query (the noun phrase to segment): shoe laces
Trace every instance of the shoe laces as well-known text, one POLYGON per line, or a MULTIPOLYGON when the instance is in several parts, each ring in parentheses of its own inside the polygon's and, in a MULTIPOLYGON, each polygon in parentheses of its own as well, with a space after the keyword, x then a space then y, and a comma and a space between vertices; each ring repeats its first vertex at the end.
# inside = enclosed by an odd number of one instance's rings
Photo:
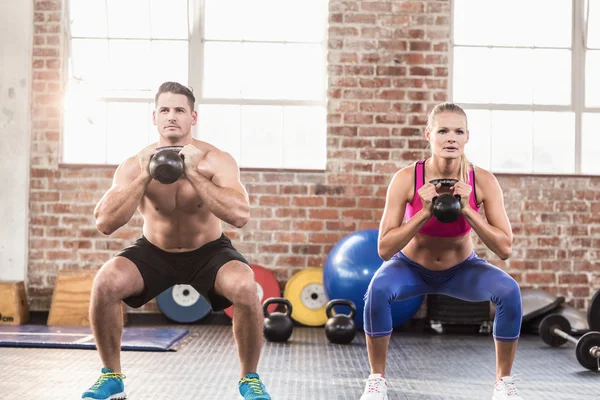
POLYGON ((366 380, 367 384, 366 392, 369 393, 381 393, 381 387, 383 384, 383 379, 381 378, 371 378, 366 380))
POLYGON ((514 375, 516 376, 511 377, 511 379, 507 381, 503 379, 501 380, 504 384, 505 390, 508 396, 519 396, 516 386, 516 382, 520 382, 521 380, 522 379, 515 377, 518 375, 514 375))
POLYGON ((242 378, 240 382, 241 383, 248 383, 249 387, 253 390, 254 394, 264 394, 262 388, 261 382, 260 379, 256 378, 242 378))
POLYGON ((95 383, 91 388, 91 390, 95 390, 99 388, 103 383, 109 379, 125 379, 125 375, 120 373, 102 373, 95 383))

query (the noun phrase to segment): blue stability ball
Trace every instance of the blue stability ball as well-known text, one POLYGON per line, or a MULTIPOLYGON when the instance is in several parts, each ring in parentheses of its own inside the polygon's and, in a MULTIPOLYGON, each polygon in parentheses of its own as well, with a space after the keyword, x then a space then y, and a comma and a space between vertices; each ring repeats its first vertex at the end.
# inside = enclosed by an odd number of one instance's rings
MULTIPOLYGON (((323 281, 325 291, 329 299, 348 299, 355 303, 357 310, 355 321, 356 325, 362 329, 363 325, 364 296, 372 278, 383 262, 377 251, 378 229, 370 229, 355 232, 341 239, 333 248, 329 254, 325 263, 323 281)), ((392 321, 395 328, 400 326, 411 319, 421 306, 424 296, 420 296, 392 303, 392 321)), ((340 310, 336 312, 344 312, 348 310, 340 310)))

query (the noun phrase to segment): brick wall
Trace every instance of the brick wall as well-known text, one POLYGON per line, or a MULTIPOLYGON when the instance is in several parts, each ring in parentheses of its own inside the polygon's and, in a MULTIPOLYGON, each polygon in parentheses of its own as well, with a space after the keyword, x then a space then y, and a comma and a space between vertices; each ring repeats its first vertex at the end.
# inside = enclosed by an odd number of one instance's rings
MULTIPOLYGON (((354 230, 377 227, 383 208, 387 183, 396 170, 426 155, 423 132, 427 111, 436 103, 447 99, 450 1, 350 1, 330 0, 328 152, 328 164, 326 173, 263 172, 243 171, 242 178, 251 196, 252 220, 241 230, 226 229, 238 248, 253 262, 272 268, 283 285, 294 272, 309 266, 322 266, 331 247, 342 237, 354 230)), ((61 269, 98 268, 115 252, 139 236, 141 219, 138 215, 125 227, 107 239, 95 230, 92 212, 95 204, 110 184, 114 168, 80 168, 59 166, 61 119, 61 76, 60 0, 35 2, 35 17, 31 191, 29 293, 34 311, 48 309, 57 271, 61 269)), ((593 288, 600 288, 599 256, 600 232, 600 179, 584 177, 535 177, 499 176, 515 233, 514 257, 502 263, 477 240, 477 251, 498 266, 506 267, 522 286, 538 286, 568 297, 569 303, 583 308, 593 288)), ((152 303, 142 311, 157 310, 152 303)))

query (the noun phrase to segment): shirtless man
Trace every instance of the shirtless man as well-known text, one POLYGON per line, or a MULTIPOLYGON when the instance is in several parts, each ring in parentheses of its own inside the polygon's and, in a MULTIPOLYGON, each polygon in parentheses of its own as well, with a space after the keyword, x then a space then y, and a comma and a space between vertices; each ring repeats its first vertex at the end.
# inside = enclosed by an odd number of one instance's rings
POLYGON ((90 313, 93 332, 103 365, 100 376, 94 385, 82 395, 82 399, 109 400, 126 398, 120 359, 121 338, 123 329, 121 301, 134 308, 139 308, 175 284, 190 284, 211 303, 213 310, 218 311, 234 305, 233 330, 238 349, 241 367, 238 385, 241 396, 246 399, 271 400, 256 371, 262 345, 263 314, 252 270, 247 261, 232 245, 231 241, 222 233, 222 221, 238 228, 244 227, 249 218, 249 202, 247 193, 240 181, 240 171, 234 159, 228 154, 207 143, 193 139, 191 130, 197 121, 193 93, 186 87, 176 82, 167 82, 161 85, 156 95, 153 119, 159 134, 159 140, 123 162, 116 170, 112 186, 98 203, 94 213, 97 229, 105 235, 110 235, 129 221, 137 209, 144 216, 143 234, 134 244, 120 252, 100 269, 93 283, 90 313), (183 145, 184 173, 174 184, 162 184, 153 179, 149 171, 150 161, 157 147, 183 145))

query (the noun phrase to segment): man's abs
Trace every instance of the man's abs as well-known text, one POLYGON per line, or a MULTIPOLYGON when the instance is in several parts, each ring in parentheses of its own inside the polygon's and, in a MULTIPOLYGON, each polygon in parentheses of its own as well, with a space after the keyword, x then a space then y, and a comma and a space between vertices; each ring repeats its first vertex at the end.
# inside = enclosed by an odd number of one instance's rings
POLYGON ((194 250, 209 242, 218 239, 222 233, 221 221, 210 212, 187 180, 181 179, 172 185, 163 185, 154 181, 149 185, 140 205, 139 210, 144 218, 143 232, 146 239, 156 246, 166 251, 175 252, 182 252, 194 250))

